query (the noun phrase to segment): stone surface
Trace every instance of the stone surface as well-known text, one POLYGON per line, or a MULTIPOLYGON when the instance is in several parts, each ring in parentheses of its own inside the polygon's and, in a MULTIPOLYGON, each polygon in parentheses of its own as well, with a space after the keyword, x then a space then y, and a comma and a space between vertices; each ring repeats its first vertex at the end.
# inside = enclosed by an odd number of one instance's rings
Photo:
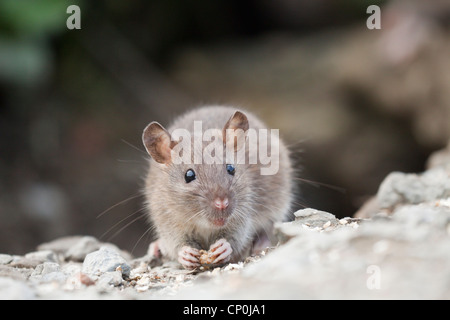
POLYGON ((1 276, 0 277, 0 300, 24 300, 35 299, 36 297, 35 293, 28 285, 21 281, 1 276))
POLYGON ((280 223, 275 224, 275 233, 280 243, 284 243, 292 238, 300 235, 305 232, 313 231, 322 232, 327 232, 346 227, 357 228, 362 219, 344 218, 340 220, 330 213, 318 210, 308 208, 306 209, 301 209, 294 213, 295 220, 290 222, 280 223))
POLYGON ((25 258, 28 259, 35 261, 38 261, 42 263, 45 262, 57 262, 58 259, 57 258, 54 252, 50 250, 44 250, 42 251, 38 251, 29 253, 25 255, 25 258))
POLYGON ((4 265, 10 263, 13 259, 14 258, 10 255, 6 254, 0 254, 0 265, 4 265))
POLYGON ((450 279, 450 239, 448 232, 450 208, 432 204, 406 207, 389 218, 362 222, 359 228, 341 228, 331 232, 323 232, 311 229, 300 233, 256 263, 252 264, 235 274, 222 275, 214 280, 180 290, 176 297, 182 299, 191 297, 210 299, 320 299, 425 298, 450 298, 450 290, 448 286, 450 279), (379 287, 371 282, 372 270, 376 271, 380 277, 379 287), (213 290, 219 286, 222 290, 213 290))
POLYGON ((85 259, 83 263, 82 272, 87 274, 94 275, 99 275, 103 273, 108 272, 120 271, 124 277, 128 277, 130 273, 131 268, 125 259, 115 250, 108 247, 103 246, 98 250, 88 254, 85 259))
POLYGON ((450 197, 450 171, 447 170, 441 167, 435 167, 421 174, 406 174, 398 172, 391 173, 382 183, 378 191, 377 197, 380 208, 392 210, 396 206, 402 204, 414 204, 450 197))
MULTIPOLYGON (((97 239, 91 236, 70 236, 66 237, 63 237, 47 243, 42 244, 38 246, 38 250, 50 250, 57 253, 62 254, 66 260, 83 262, 87 254, 99 250, 103 246, 111 248, 117 251, 121 251, 114 244, 101 242, 97 239)), ((120 252, 125 258, 130 259, 132 256, 125 252, 120 252)))

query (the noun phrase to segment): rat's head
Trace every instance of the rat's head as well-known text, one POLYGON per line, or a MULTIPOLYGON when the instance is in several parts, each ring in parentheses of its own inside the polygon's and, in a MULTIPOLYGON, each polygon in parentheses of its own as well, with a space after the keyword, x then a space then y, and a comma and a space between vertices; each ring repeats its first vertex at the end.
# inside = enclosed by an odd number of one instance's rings
POLYGON ((158 181, 170 194, 170 206, 174 208, 171 214, 177 214, 188 223, 192 223, 202 226, 218 228, 225 227, 231 219, 242 219, 244 211, 244 206, 250 199, 249 175, 254 173, 250 165, 227 162, 229 158, 229 153, 233 153, 233 159, 236 159, 235 154, 240 151, 245 153, 246 149, 242 142, 249 127, 247 116, 237 110, 221 128, 214 128, 220 132, 219 138, 204 141, 195 141, 195 132, 190 131, 189 136, 175 141, 167 130, 157 122, 150 123, 145 129, 143 135, 143 142, 147 151, 156 163, 155 168, 161 172, 158 177, 165 181, 158 181), (205 154, 211 155, 212 146, 214 147, 213 156, 216 161, 212 162, 205 161, 205 154), (180 155, 180 149, 183 161, 174 158, 180 155), (185 143, 184 148, 180 148, 181 143, 185 143), (233 135, 229 131, 238 133, 233 135))

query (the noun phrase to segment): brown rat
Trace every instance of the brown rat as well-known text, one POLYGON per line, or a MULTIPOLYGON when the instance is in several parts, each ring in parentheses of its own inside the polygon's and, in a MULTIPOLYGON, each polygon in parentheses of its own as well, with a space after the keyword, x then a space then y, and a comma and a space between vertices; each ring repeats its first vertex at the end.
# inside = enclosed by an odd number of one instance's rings
POLYGON ((143 142, 152 159, 146 181, 145 193, 149 210, 149 215, 155 227, 158 239, 153 245, 154 250, 171 259, 176 259, 186 268, 195 268, 200 266, 200 250, 208 249, 213 257, 213 264, 239 261, 252 253, 268 246, 274 222, 285 220, 289 214, 292 198, 292 168, 288 150, 280 139, 276 141, 278 152, 269 136, 268 147, 278 169, 275 174, 262 175, 260 169, 267 166, 262 164, 259 157, 256 165, 248 160, 252 147, 260 148, 260 140, 251 142, 248 135, 244 147, 235 140, 228 139, 236 154, 244 148, 246 159, 245 163, 227 163, 226 153, 227 137, 225 133, 226 129, 240 129, 245 132, 267 128, 258 118, 249 112, 222 106, 210 106, 193 110, 177 118, 167 130, 157 122, 150 123, 143 132, 143 142), (209 142, 202 141, 200 149, 194 145, 194 121, 201 121, 202 130, 215 129, 223 133, 221 144, 224 149, 222 163, 179 164, 175 161, 174 154, 179 141, 172 138, 175 129, 186 129, 192 136, 191 142, 185 141, 192 146, 193 153, 188 157, 194 161, 195 155, 205 151, 209 142))

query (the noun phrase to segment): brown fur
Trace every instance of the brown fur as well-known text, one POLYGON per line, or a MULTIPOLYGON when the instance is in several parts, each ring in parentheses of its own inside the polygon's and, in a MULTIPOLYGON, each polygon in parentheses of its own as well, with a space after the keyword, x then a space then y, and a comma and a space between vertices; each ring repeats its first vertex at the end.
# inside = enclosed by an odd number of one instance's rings
MULTIPOLYGON (((238 261, 248 256, 257 237, 272 233, 273 222, 285 220, 288 215, 292 199, 292 169, 288 151, 280 140, 280 160, 278 173, 274 175, 260 176, 260 164, 235 164, 236 172, 233 177, 226 172, 226 164, 176 165, 162 161, 155 159, 150 160, 150 167, 146 181, 145 193, 149 210, 149 215, 156 229, 162 254, 176 260, 179 249, 186 245, 199 249, 208 249, 210 245, 220 238, 224 238, 230 243, 233 250, 231 261, 238 261), (229 197, 230 204, 226 210, 217 210, 211 205, 215 197, 229 197), (196 180, 189 183, 185 183, 184 176, 187 169, 193 169, 196 174, 196 180), (227 223, 222 227, 213 226, 210 219, 228 217, 227 223)), ((201 120, 203 130, 214 128, 222 130, 228 125, 239 127, 247 123, 250 128, 259 129, 267 128, 259 119, 248 111, 237 112, 238 118, 230 119, 236 112, 235 108, 219 106, 211 106, 193 110, 179 117, 166 131, 170 134, 175 128, 183 128, 193 132, 194 120, 201 120)))

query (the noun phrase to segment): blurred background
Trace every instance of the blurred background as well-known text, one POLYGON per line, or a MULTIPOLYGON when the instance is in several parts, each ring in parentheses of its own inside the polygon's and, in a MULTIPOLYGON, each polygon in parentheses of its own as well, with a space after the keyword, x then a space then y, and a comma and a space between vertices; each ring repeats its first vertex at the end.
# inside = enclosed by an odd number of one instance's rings
POLYGON ((142 129, 151 121, 156 120, 165 125, 183 111, 204 104, 233 104, 253 111, 279 132, 290 147, 303 179, 320 182, 329 186, 300 182, 299 204, 331 212, 340 217, 353 215, 368 197, 376 193, 379 184, 390 171, 421 172, 429 153, 446 145, 450 135, 450 2, 437 0, 418 1, 308 0, 198 0, 194 1, 162 0, 148 1, 0 0, 0 253, 22 254, 34 250, 37 245, 60 236, 79 234, 90 235, 114 243, 138 256, 144 254, 152 237, 142 211, 144 199, 140 195, 147 166, 141 140, 142 129), (381 30, 368 30, 366 8, 372 4, 381 6, 381 30), (81 8, 81 30, 68 30, 66 8, 75 3, 81 8))

